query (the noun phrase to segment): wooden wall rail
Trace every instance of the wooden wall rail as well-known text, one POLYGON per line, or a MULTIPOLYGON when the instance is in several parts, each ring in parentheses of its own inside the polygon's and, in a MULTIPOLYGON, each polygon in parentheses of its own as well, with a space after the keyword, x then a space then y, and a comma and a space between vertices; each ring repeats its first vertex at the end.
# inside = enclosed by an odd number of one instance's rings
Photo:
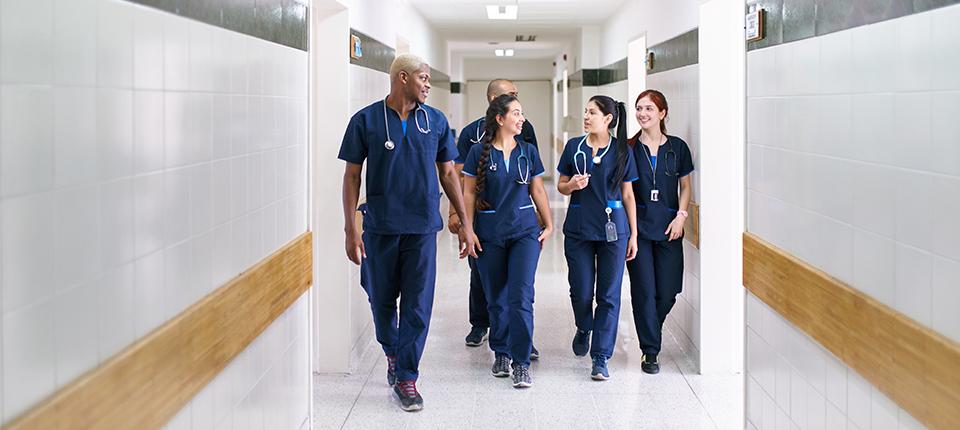
POLYGON ((44 429, 147 429, 160 428, 179 412, 191 399, 307 290, 312 281, 312 235, 308 231, 204 298, 176 317, 95 369, 65 387, 5 427, 11 430, 44 429))
POLYGON ((960 345, 919 324, 902 314, 751 234, 745 233, 743 240, 743 283, 748 290, 855 370, 921 422, 934 429, 960 429, 960 345))
POLYGON ((692 244, 695 248, 699 249, 700 240, 699 235, 700 231, 699 230, 700 226, 699 222, 700 216, 700 208, 699 204, 691 201, 688 206, 688 213, 689 215, 684 226, 684 238, 692 244))

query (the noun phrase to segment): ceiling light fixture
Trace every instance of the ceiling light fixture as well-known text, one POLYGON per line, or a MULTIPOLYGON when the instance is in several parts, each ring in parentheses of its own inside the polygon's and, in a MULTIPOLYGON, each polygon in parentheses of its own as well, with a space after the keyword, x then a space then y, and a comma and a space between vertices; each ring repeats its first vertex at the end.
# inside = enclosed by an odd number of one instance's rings
POLYGON ((503 49, 496 49, 495 51, 495 55, 498 57, 500 57, 504 56, 505 53, 503 49))
POLYGON ((512 49, 506 49, 505 54, 505 56, 510 57, 514 56, 514 50, 512 49))
POLYGON ((507 5, 503 6, 497 5, 486 5, 487 11, 488 19, 493 20, 518 20, 518 5, 507 5))

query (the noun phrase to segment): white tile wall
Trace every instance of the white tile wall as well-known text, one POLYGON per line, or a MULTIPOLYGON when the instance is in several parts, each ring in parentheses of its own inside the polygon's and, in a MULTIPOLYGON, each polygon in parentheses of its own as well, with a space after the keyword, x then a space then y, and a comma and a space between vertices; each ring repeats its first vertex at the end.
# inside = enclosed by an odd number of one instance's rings
POLYGON ((779 314, 756 297, 747 293, 747 407, 746 414, 748 426, 761 430, 787 428, 812 429, 869 429, 924 428, 921 424, 863 378, 811 338, 799 331, 779 314))
MULTIPOLYGON (((699 126, 699 66, 695 64, 647 76, 647 87, 661 91, 667 99, 669 110, 667 124, 668 134, 680 137, 687 143, 693 155, 695 167, 699 170, 698 157, 700 139, 699 126)), ((684 240, 684 281, 683 290, 669 316, 698 349, 700 345, 700 257, 699 250, 684 240)), ((699 174, 696 169, 691 175, 693 186, 693 202, 699 201, 699 174)), ((625 102, 634 103, 637 95, 633 95, 625 102)))
MULTIPOLYGON (((959 207, 955 196, 960 195, 960 127, 955 119, 960 105, 960 82, 952 72, 960 62, 960 40, 956 23, 960 18, 958 5, 748 53, 748 231, 758 235, 919 322, 956 341, 960 341, 960 321, 951 310, 960 306, 956 287, 960 274, 960 230, 954 221, 959 207), (887 60, 891 54, 902 60, 891 65, 887 60)), ((773 353, 797 358, 793 350, 804 351, 804 361, 794 365, 801 369, 812 361, 809 354, 826 361, 826 385, 819 373, 805 381, 827 400, 825 425, 829 428, 865 428, 922 427, 869 384, 799 332, 800 345, 773 353)), ((761 343, 779 343, 781 338, 764 326, 758 330, 759 317, 751 317, 747 325, 757 333, 746 354, 754 360, 752 376, 767 395, 778 401, 776 387, 770 387, 764 368, 776 364, 761 343)), ((769 428, 762 415, 749 410, 764 405, 762 398, 748 405, 748 417, 756 428, 769 428)), ((778 404, 801 429, 811 417, 778 404)), ((772 312, 758 303, 749 312, 772 312)))
MULTIPOLYGON (((0 229, 0 333, 0 422, 8 422, 37 402, 134 342, 306 229, 307 53, 118 0, 1 0, 0 5, 0 229)), ((202 429, 232 423, 233 414, 254 410, 266 428, 299 428, 308 413, 307 300, 301 299, 186 408, 171 425, 202 429)))

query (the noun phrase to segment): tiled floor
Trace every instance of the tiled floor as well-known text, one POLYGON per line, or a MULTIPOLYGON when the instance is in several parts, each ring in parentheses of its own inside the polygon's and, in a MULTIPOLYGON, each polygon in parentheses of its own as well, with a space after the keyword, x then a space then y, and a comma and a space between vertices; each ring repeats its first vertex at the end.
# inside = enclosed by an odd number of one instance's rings
MULTIPOLYGON (((522 390, 513 389, 508 378, 494 378, 489 371, 494 356, 487 346, 469 349, 462 341, 469 328, 467 317, 468 268, 465 261, 455 260, 456 241, 449 233, 439 235, 438 276, 434 310, 428 342, 420 367, 421 375, 418 386, 425 400, 424 410, 413 414, 401 411, 385 379, 386 361, 369 328, 356 352, 360 359, 351 375, 315 375, 314 408, 316 429, 534 429, 727 429, 742 428, 742 392, 740 376, 701 376, 696 373, 695 353, 688 339, 668 320, 661 359, 662 372, 653 376, 642 373, 625 278, 618 348, 609 364, 612 378, 601 383, 590 379, 590 357, 574 357, 570 345, 575 330, 569 299, 561 233, 553 236, 542 254, 537 275, 535 313, 535 344, 541 352, 541 359, 532 363, 533 388, 522 390)), ((555 208, 565 206, 560 202, 550 204, 555 208)))

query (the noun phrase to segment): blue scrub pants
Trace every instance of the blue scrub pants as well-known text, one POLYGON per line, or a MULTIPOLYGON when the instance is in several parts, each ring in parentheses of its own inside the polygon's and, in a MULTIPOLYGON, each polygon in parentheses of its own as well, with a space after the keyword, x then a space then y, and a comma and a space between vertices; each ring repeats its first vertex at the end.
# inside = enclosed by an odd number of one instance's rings
POLYGON ((361 263, 361 284, 366 292, 371 306, 377 339, 386 355, 396 357, 396 373, 399 381, 414 381, 418 379, 418 366, 425 346, 433 304, 436 276, 436 233, 420 235, 381 235, 363 232, 363 240, 367 256, 361 263), (396 305, 399 297, 399 319, 396 305))
POLYGON ((633 314, 641 349, 644 354, 659 354, 661 349, 663 323, 676 301, 676 296, 682 291, 683 267, 683 250, 682 239, 671 241, 653 241, 638 239, 638 252, 636 258, 627 263, 631 287, 631 301, 633 314))
POLYGON ((469 292, 469 319, 470 323, 473 328, 490 328, 490 323, 488 308, 488 304, 486 299, 481 277, 477 265, 476 260, 472 257, 468 257, 468 263, 471 270, 469 292))
POLYGON ((529 365, 533 330, 534 281, 540 253, 540 246, 537 233, 533 233, 501 242, 482 242, 483 252, 478 255, 477 264, 483 283, 488 304, 491 330, 489 340, 490 347, 495 353, 509 355, 515 363, 529 365))
POLYGON ((593 331, 590 352, 591 358, 600 356, 610 359, 613 355, 617 333, 622 283, 628 238, 623 234, 616 242, 596 241, 587 241, 566 237, 564 243, 565 256, 568 264, 568 279, 570 286, 570 295, 577 328, 583 331, 593 331), (596 308, 592 307, 596 297, 596 308))

